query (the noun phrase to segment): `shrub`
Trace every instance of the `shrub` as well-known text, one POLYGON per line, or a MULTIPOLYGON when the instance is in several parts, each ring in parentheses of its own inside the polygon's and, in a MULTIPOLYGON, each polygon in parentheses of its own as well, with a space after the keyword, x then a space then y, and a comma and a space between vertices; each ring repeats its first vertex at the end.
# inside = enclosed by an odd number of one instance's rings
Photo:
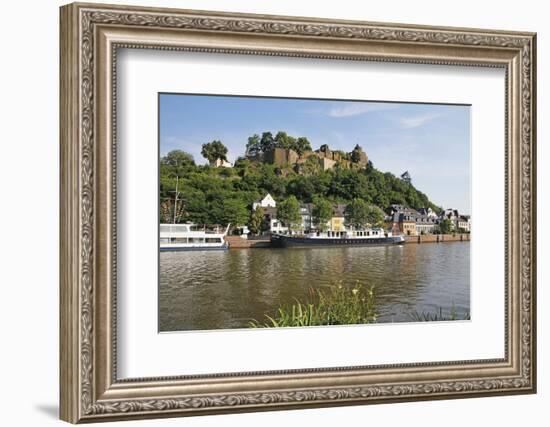
POLYGON ((374 287, 364 289, 358 281, 353 287, 346 287, 341 282, 324 289, 315 290, 310 288, 310 297, 303 302, 296 299, 293 305, 279 307, 274 316, 265 315, 267 321, 263 323, 257 320, 253 320, 249 323, 249 327, 283 327, 306 326, 337 325, 364 324, 376 322, 374 287))

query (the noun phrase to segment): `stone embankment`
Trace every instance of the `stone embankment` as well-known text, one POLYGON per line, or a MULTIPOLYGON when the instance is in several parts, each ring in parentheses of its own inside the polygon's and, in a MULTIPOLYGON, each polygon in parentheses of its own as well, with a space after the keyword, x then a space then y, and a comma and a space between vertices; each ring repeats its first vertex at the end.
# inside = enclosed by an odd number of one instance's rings
POLYGON ((239 236, 226 236, 225 239, 229 244, 230 249, 256 248, 261 248, 270 247, 271 243, 269 238, 257 239, 244 239, 239 236))
POLYGON ((438 235, 433 234, 429 235, 405 236, 405 243, 442 243, 447 242, 466 241, 470 241, 470 234, 442 234, 438 235))

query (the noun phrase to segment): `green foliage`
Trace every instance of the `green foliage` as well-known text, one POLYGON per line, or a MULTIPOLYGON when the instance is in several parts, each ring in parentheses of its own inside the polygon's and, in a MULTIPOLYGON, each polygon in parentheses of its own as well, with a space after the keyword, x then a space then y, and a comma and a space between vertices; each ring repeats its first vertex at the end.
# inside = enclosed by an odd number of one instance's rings
POLYGON ((300 213, 300 204, 298 200, 295 196, 290 196, 279 203, 277 207, 277 218, 284 224, 291 229, 295 230, 299 228, 302 219, 300 213))
POLYGON ((313 200, 313 210, 312 208, 313 223, 317 229, 322 231, 326 230, 328 221, 332 218, 332 203, 325 199, 320 197, 315 197, 313 200))
POLYGON ((250 218, 249 225, 248 224, 250 231, 254 234, 259 234, 263 231, 264 225, 264 212, 263 207, 259 206, 254 210, 253 210, 250 218))
POLYGON ((275 141, 273 136, 271 132, 263 132, 262 135, 260 142, 260 147, 261 151, 265 153, 266 152, 271 150, 276 147, 275 146, 275 141))
POLYGON ((212 142, 206 143, 202 145, 201 155, 205 158, 211 163, 218 159, 223 159, 221 160, 227 161, 227 149, 220 140, 214 140, 212 142))
POLYGON ((211 210, 210 214, 215 219, 214 223, 223 225, 230 224, 233 226, 241 226, 247 224, 249 217, 249 213, 246 202, 238 198, 223 198, 225 199, 214 200, 211 204, 210 208, 211 210))
MULTIPOLYGON (((349 203, 355 199, 360 199, 369 204, 385 209, 392 203, 397 203, 412 207, 430 207, 438 213, 441 209, 429 201, 426 195, 389 173, 383 173, 374 168, 371 162, 365 169, 359 170, 355 169, 321 170, 317 159, 313 157, 302 164, 298 172, 289 167, 280 167, 244 158, 237 159, 233 168, 215 168, 208 165, 196 165, 190 155, 180 150, 174 150, 160 160, 160 211, 167 214, 160 217, 166 220, 172 218, 168 212, 174 212, 169 200, 173 202, 177 180, 179 196, 177 222, 191 221, 200 224, 225 224, 228 218, 233 225, 249 223, 252 203, 270 193, 279 203, 293 195, 298 203, 312 203, 317 197, 332 203, 349 203), (224 214, 224 200, 233 200, 227 202, 229 213, 224 214), (243 217, 243 207, 246 213, 243 217)), ((260 143, 265 134, 260 138, 256 134, 252 145, 260 143)))
POLYGON ((352 200, 352 202, 347 205, 345 214, 346 220, 346 224, 356 229, 360 229, 368 227, 379 227, 383 225, 384 215, 383 211, 378 206, 370 205, 362 199, 357 198, 352 200))
POLYGON ((276 135, 274 140, 277 148, 289 149, 293 149, 295 146, 296 141, 295 138, 282 131, 279 131, 276 135))
POLYGON ((300 165, 300 171, 302 175, 309 176, 319 174, 321 171, 321 166, 319 162, 319 159, 315 156, 309 156, 305 161, 305 162, 300 165))
POLYGON ((250 157, 254 157, 261 153, 261 146, 260 137, 258 134, 254 134, 248 138, 248 141, 246 147, 246 155, 250 157))
POLYGON ((309 140, 305 137, 298 137, 296 140, 295 144, 294 149, 297 153, 301 155, 302 154, 306 151, 312 151, 312 148, 309 140))
POLYGON ((470 312, 465 313, 459 317, 453 304, 448 314, 443 312, 443 310, 440 306, 438 311, 434 313, 432 312, 413 312, 410 316, 412 321, 418 322, 439 321, 469 320, 471 319, 470 312))
POLYGON ((162 157, 160 161, 161 165, 176 167, 187 167, 195 165, 192 155, 185 152, 181 150, 171 150, 166 156, 162 157))
POLYGON ((280 307, 274 316, 266 315, 267 321, 262 323, 257 320, 253 320, 249 323, 249 327, 285 327, 308 326, 335 325, 367 324, 376 322, 377 316, 375 309, 375 301, 374 286, 365 290, 358 281, 354 287, 346 287, 341 282, 331 286, 325 290, 316 290, 310 289, 310 297, 304 302, 296 300, 295 304, 280 307))
POLYGON ((454 225, 453 223, 450 219, 446 218, 440 222, 439 227, 439 231, 443 234, 448 234, 454 231, 454 225))
POLYGON ((257 133, 249 137, 246 147, 246 156, 252 158, 260 154, 271 150, 275 148, 290 149, 301 155, 306 151, 311 151, 312 149, 310 142, 306 137, 299 137, 297 138, 290 135, 283 131, 278 131, 274 138, 272 132, 263 132, 261 138, 257 133))

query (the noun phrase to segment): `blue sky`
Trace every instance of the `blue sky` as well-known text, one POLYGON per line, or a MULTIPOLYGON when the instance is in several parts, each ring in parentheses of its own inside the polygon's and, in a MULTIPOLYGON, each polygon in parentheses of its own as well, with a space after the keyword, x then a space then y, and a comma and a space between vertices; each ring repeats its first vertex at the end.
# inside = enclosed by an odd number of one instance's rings
POLYGON ((358 101, 317 100, 172 94, 160 94, 160 156, 174 149, 181 149, 193 155, 196 163, 207 163, 200 153, 202 144, 218 138, 228 147, 228 160, 233 161, 244 153, 247 137, 270 130, 274 136, 280 129, 295 137, 306 136, 314 149, 326 143, 332 149, 339 149, 350 152, 357 143, 361 145, 377 169, 399 175, 408 169, 416 188, 426 193, 433 202, 444 207, 457 209, 462 213, 470 214, 470 107, 453 105, 373 102, 358 101))

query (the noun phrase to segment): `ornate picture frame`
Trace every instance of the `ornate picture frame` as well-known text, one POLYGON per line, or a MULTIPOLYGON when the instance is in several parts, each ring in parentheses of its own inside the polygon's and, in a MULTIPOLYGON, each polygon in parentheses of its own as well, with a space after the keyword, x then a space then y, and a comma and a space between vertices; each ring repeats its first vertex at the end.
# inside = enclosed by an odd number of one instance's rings
POLYGON ((536 35, 531 33, 360 22, 76 3, 61 7, 61 37, 60 124, 61 146, 60 257, 60 418, 71 423, 268 410, 530 393, 536 392, 536 98, 536 35), (505 224, 505 358, 499 359, 332 368, 173 377, 122 379, 117 378, 116 283, 117 253, 116 216, 116 64, 118 48, 147 49, 364 61, 497 67, 505 70, 506 139, 505 170, 506 201, 505 224))

